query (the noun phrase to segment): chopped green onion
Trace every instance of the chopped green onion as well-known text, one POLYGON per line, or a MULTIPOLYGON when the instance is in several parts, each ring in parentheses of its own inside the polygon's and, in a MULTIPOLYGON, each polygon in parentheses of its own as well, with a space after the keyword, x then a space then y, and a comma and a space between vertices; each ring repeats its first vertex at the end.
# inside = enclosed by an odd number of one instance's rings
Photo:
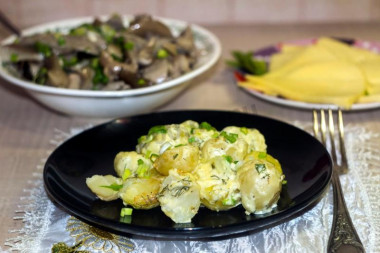
POLYGON ((213 138, 217 138, 219 136, 218 132, 217 132, 213 134, 212 137, 213 138))
POLYGON ((191 143, 195 142, 196 140, 194 136, 193 136, 189 138, 188 137, 188 142, 191 143))
POLYGON ((99 58, 93 58, 90 63, 91 68, 93 68, 95 72, 92 81, 94 85, 93 89, 99 87, 96 85, 100 83, 104 84, 108 83, 109 79, 108 78, 104 73, 103 69, 99 62, 99 58))
POLYGON ((265 172, 266 168, 265 164, 255 164, 255 168, 258 173, 261 174, 264 170, 265 172))
POLYGON ((138 144, 144 143, 148 143, 153 140, 153 135, 150 135, 146 136, 148 135, 144 135, 138 138, 138 144))
POLYGON ((122 176, 123 181, 124 181, 131 176, 132 173, 130 169, 125 169, 122 176))
POLYGON ((138 80, 137 84, 141 86, 146 84, 146 81, 145 80, 141 78, 141 79, 138 80))
POLYGON ((204 129, 208 131, 213 130, 215 130, 215 128, 211 126, 208 122, 201 122, 200 126, 199 127, 200 129, 204 129))
POLYGON ((159 49, 157 53, 157 58, 159 59, 163 59, 167 57, 168 57, 169 54, 168 53, 165 49, 159 49))
POLYGON ((124 60, 122 58, 114 54, 111 54, 112 58, 115 60, 119 62, 122 62, 124 60))
POLYGON ((18 54, 14 53, 12 53, 10 57, 10 61, 14 63, 16 63, 18 60, 18 54))
POLYGON ((259 152, 258 157, 258 158, 263 159, 265 159, 267 157, 267 153, 265 152, 259 152))
POLYGON ((116 30, 114 29, 110 26, 106 24, 104 24, 100 26, 100 30, 101 34, 108 44, 112 42, 114 37, 116 34, 116 30))
POLYGON ((160 156, 156 154, 152 154, 150 157, 151 162, 153 162, 160 156))
POLYGON ((47 68, 43 67, 41 68, 40 68, 38 72, 33 81, 38 84, 41 84, 42 85, 46 83, 47 79, 47 72, 48 72, 47 68))
POLYGON ((52 55, 52 51, 50 47, 49 46, 45 44, 40 42, 36 42, 35 44, 35 48, 38 52, 43 54, 46 57, 50 57, 52 55))
POLYGON ((95 74, 92 80, 93 84, 97 84, 101 83, 104 84, 108 83, 109 79, 108 78, 103 72, 101 68, 97 68, 96 70, 95 68, 95 74))
POLYGON ((130 41, 128 41, 123 44, 123 48, 128 51, 130 51, 134 49, 134 43, 130 41))
POLYGON ((283 185, 287 184, 287 180, 283 180, 282 182, 282 186, 283 185))
POLYGON ((75 56, 72 57, 68 59, 62 58, 63 63, 63 67, 70 67, 76 65, 78 62, 78 58, 75 56))
POLYGON ((144 163, 145 162, 141 159, 138 159, 137 163, 138 161, 138 165, 143 165, 144 163))
POLYGON ((173 146, 176 147, 186 146, 186 144, 179 144, 177 145, 173 146))
POLYGON ((101 186, 99 187, 108 188, 115 191, 119 191, 123 186, 121 183, 121 185, 114 183, 113 184, 106 186, 108 185, 101 186))
POLYGON ((138 144, 142 143, 143 142, 147 139, 147 136, 145 135, 141 136, 138 138, 138 144))
POLYGON ((122 208, 120 214, 121 217, 127 216, 131 216, 133 212, 133 209, 131 208, 122 208))
POLYGON ((120 217, 119 221, 123 223, 130 224, 132 223, 132 216, 130 215, 126 215, 128 216, 120 217))
POLYGON ((96 68, 100 67, 99 66, 99 58, 93 58, 90 63, 90 66, 95 69, 96 68))
POLYGON ((242 133, 246 135, 247 133, 248 135, 248 128, 244 127, 241 127, 240 130, 242 133))
POLYGON ((61 37, 58 37, 57 41, 59 46, 61 46, 65 45, 66 41, 64 37, 63 36, 59 36, 61 37))
POLYGON ((151 150, 147 150, 147 151, 144 157, 147 159, 149 159, 151 154, 152 154, 152 151, 151 150))
POLYGON ((137 164, 138 162, 138 167, 136 171, 137 176, 141 178, 141 177, 148 178, 150 176, 149 169, 149 165, 145 164, 143 160, 142 159, 138 159, 137 164))
POLYGON ((87 27, 82 26, 71 30, 70 33, 71 35, 80 36, 86 34, 86 33, 88 29, 85 28, 87 27))
POLYGON ((237 138, 238 138, 238 134, 230 133, 228 133, 224 131, 223 130, 220 134, 220 136, 224 137, 227 141, 227 142, 232 143, 236 142, 237 138))
POLYGON ((227 198, 223 200, 222 203, 224 206, 232 206, 236 204, 236 200, 235 200, 231 198, 227 198))
POLYGON ((232 157, 228 155, 225 155, 223 156, 228 163, 232 163, 233 162, 233 158, 232 157))
POLYGON ((149 129, 151 130, 148 131, 148 135, 154 134, 157 133, 167 133, 166 127, 163 125, 158 125, 156 126, 155 126, 149 129))

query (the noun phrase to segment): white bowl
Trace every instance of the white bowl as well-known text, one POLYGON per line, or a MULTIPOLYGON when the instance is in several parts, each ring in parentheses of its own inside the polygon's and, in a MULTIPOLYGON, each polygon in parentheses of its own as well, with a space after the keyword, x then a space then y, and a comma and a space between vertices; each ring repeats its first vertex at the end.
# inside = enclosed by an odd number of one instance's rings
MULTIPOLYGON (((148 112, 161 105, 169 101, 190 84, 193 79, 210 69, 217 61, 221 54, 221 46, 218 38, 209 31, 202 27, 197 25, 191 24, 194 35, 196 46, 204 52, 199 59, 193 70, 179 77, 163 83, 143 88, 120 91, 103 91, 81 90, 58 88, 40 85, 14 77, 4 69, 2 65, 0 67, 0 76, 12 84, 16 85, 23 88, 33 97, 45 105, 57 111, 70 115, 89 117, 110 118, 133 115, 148 112)), ((64 31, 81 24, 93 21, 94 17, 85 17, 54 22, 33 27, 23 31, 22 34, 26 35, 58 29, 64 31)), ((175 36, 189 24, 183 21, 162 18, 156 18, 169 26, 175 36)), ((2 45, 12 43, 16 36, 10 36, 2 42, 2 45)), ((122 17, 126 23, 133 17, 127 15, 122 17)), ((4 60, 0 58, 1 63, 4 60)))

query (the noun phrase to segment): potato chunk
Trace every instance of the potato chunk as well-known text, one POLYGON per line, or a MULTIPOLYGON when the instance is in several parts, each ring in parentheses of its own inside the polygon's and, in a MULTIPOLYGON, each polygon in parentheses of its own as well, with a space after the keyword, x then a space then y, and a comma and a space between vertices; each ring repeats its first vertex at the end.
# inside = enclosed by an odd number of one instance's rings
POLYGON ((200 196, 202 204, 208 208, 212 210, 219 211, 227 210, 232 208, 240 204, 240 199, 239 182, 237 181, 236 174, 231 168, 228 168, 228 162, 226 161, 227 165, 222 165, 225 158, 223 157, 217 157, 213 163, 209 162, 200 164, 196 170, 195 174, 197 178, 197 182, 200 187, 200 196))
POLYGON ((151 175, 152 166, 152 162, 148 159, 147 159, 142 155, 133 151, 131 152, 119 152, 116 156, 114 160, 114 167, 117 175, 125 180, 130 177, 147 177, 151 175))
POLYGON ((161 182, 158 178, 129 178, 124 182, 123 187, 119 193, 120 198, 122 199, 125 205, 129 205, 137 209, 150 209, 159 205, 157 197, 160 188, 161 182))
POLYGON ((176 223, 186 223, 191 222, 191 220, 196 214, 200 206, 199 188, 196 182, 192 178, 191 174, 184 175, 180 175, 177 170, 170 170, 169 175, 163 182, 160 189, 160 193, 158 198, 161 206, 162 211, 176 223))
POLYGON ((275 165, 263 159, 257 160, 248 160, 240 167, 237 173, 238 180, 240 184, 241 197, 243 206, 246 210, 247 213, 265 213, 271 211, 273 207, 279 199, 282 186, 283 175, 275 166, 275 165))
POLYGON ((221 130, 230 133, 238 134, 238 137, 244 139, 242 140, 246 141, 249 146, 249 152, 252 151, 261 151, 266 152, 267 147, 264 136, 256 129, 252 128, 240 127, 233 126, 229 126, 221 130))
POLYGON ((209 161, 215 157, 226 155, 231 157, 235 161, 242 161, 246 155, 248 151, 248 144, 242 139, 238 138, 232 143, 221 136, 216 138, 211 139, 205 142, 202 148, 202 159, 204 162, 209 161))
POLYGON ((161 174, 166 176, 169 175, 169 171, 172 169, 177 169, 181 173, 190 172, 197 166, 199 157, 199 149, 194 146, 187 145, 183 146, 176 147, 172 149, 167 150, 160 156, 155 160, 154 164, 154 168, 161 174))
POLYGON ((120 189, 121 189, 123 183, 121 178, 118 178, 111 175, 99 176, 101 175, 94 175, 91 177, 86 179, 86 183, 87 185, 93 193, 97 195, 101 200, 108 201, 114 200, 118 198, 118 194, 120 189))

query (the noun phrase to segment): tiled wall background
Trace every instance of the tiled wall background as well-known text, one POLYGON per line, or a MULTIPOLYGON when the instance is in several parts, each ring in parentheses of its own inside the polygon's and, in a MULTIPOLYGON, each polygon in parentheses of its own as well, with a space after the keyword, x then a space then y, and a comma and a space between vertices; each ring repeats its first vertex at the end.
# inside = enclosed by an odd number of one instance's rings
POLYGON ((0 0, 0 9, 20 27, 26 27, 50 21, 72 17, 107 14, 116 12, 124 14, 149 13, 155 15, 186 20, 190 22, 202 24, 249 23, 303 23, 328 22, 332 23, 347 22, 357 22, 380 21, 380 0, 0 0))

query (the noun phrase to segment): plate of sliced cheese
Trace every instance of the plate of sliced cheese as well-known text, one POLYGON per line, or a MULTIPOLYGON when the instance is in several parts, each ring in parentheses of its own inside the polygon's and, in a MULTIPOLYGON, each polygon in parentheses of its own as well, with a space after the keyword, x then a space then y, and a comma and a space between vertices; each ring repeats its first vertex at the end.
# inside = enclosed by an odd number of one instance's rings
POLYGON ((268 101, 288 106, 307 109, 324 108, 339 108, 349 110, 360 110, 376 108, 380 108, 380 53, 380 43, 360 40, 346 39, 337 39, 322 37, 321 38, 300 40, 281 43, 258 50, 254 54, 255 58, 265 60, 268 65, 268 72, 263 75, 252 75, 248 74, 238 75, 238 85, 254 95, 268 101))

